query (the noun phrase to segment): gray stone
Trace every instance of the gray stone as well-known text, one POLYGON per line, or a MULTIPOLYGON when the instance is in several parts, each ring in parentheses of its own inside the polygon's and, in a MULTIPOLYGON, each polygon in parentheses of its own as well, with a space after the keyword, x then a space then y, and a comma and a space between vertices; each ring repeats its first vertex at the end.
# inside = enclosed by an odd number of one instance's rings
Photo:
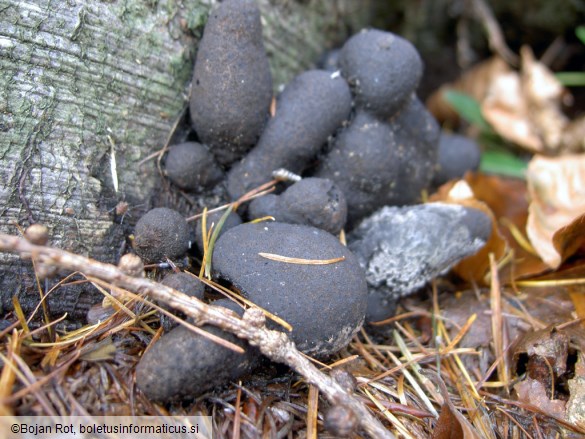
POLYGON ((485 245, 491 233, 491 220, 486 214, 478 210, 457 205, 438 203, 430 203, 415 206, 401 207, 384 207, 363 221, 348 237, 348 246, 356 255, 361 265, 365 269, 369 295, 367 321, 381 320, 392 315, 399 298, 415 292, 437 276, 444 273, 462 259, 477 252, 485 245))

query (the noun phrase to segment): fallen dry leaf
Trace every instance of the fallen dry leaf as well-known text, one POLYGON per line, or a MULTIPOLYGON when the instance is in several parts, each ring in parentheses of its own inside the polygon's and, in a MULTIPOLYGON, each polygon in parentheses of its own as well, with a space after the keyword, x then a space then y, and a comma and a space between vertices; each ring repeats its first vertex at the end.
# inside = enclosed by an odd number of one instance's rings
POLYGON ((563 261, 581 247, 585 239, 585 223, 584 219, 585 207, 585 155, 568 155, 558 158, 547 158, 539 156, 534 157, 529 164, 527 172, 528 191, 531 199, 526 230, 533 247, 545 263, 550 267, 554 269, 558 268, 563 261))
POLYGON ((563 142, 566 146, 569 151, 573 151, 577 152, 581 151, 585 151, 585 115, 570 122, 566 127, 563 134, 563 142))
POLYGON ((566 405, 566 417, 568 421, 573 423, 576 425, 585 425, 585 367, 583 354, 581 353, 575 366, 575 376, 568 381, 570 396, 569 400, 566 405))
POLYGON ((525 230, 528 216, 528 201, 527 186, 525 181, 518 179, 479 173, 466 173, 465 179, 472 189, 475 197, 479 200, 487 204, 494 214, 498 221, 500 234, 502 235, 508 246, 514 253, 514 260, 512 264, 505 265, 500 272, 500 278, 504 283, 542 273, 548 269, 548 265, 543 262, 531 247, 527 239, 521 232, 525 230))
POLYGON ((537 407, 544 412, 562 419, 565 418, 566 401, 551 399, 547 396, 547 392, 545 387, 540 381, 529 378, 517 384, 514 387, 518 395, 519 400, 537 407))
POLYGON ((585 245, 585 213, 576 218, 568 225, 556 231, 553 236, 553 244, 555 249, 559 255, 564 255, 563 259, 574 254, 585 245))
POLYGON ((562 103, 568 93, 551 71, 543 64, 535 59, 531 49, 525 46, 521 50, 522 69, 520 73, 510 71, 495 77, 481 106, 483 116, 501 136, 534 152, 563 152, 575 148, 573 137, 566 137, 565 132, 570 122, 561 109, 562 103), (570 145, 565 143, 571 141, 570 145))
POLYGON ((435 439, 463 439, 464 435, 462 427, 456 416, 451 411, 447 404, 443 404, 440 413, 432 438, 435 439))
POLYGON ((528 104, 523 94, 520 75, 515 72, 508 72, 497 77, 493 82, 485 99, 481 104, 482 114, 498 134, 511 141, 532 151, 542 151, 544 147, 543 143, 534 130, 530 121, 528 104))
POLYGON ((564 419, 566 400, 558 399, 558 384, 568 371, 569 337, 566 332, 550 327, 542 330, 528 332, 518 340, 513 352, 517 371, 526 370, 526 379, 514 386, 520 401, 524 401, 537 407, 543 411, 564 419))
POLYGON ((521 68, 519 72, 512 69, 500 58, 495 57, 478 64, 466 72, 455 82, 444 85, 429 97, 426 103, 429 110, 441 123, 456 127, 459 122, 459 115, 450 105, 445 98, 447 90, 455 90, 465 93, 479 102, 483 118, 487 121, 500 136, 532 152, 543 152, 559 154, 574 151, 583 151, 585 144, 585 117, 572 122, 562 111, 562 104, 571 96, 547 66, 535 59, 531 49, 526 46, 521 49, 521 68))
POLYGON ((461 414, 455 407, 451 400, 445 384, 437 374, 435 381, 438 385, 445 402, 442 404, 441 410, 432 438, 435 439, 480 439, 479 434, 466 417, 461 414))

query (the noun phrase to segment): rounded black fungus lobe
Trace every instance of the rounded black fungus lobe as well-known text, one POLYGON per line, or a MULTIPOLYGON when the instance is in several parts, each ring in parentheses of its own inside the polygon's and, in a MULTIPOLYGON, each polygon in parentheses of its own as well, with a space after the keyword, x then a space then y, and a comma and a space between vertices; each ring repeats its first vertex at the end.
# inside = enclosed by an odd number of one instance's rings
POLYGON ((461 178, 467 171, 473 170, 477 170, 480 164, 481 156, 481 150, 479 145, 473 140, 467 137, 453 134, 441 133, 438 150, 438 163, 436 172, 433 179, 433 185, 438 186, 450 180, 461 178))
POLYGON ((374 113, 379 117, 385 119, 396 113, 404 104, 417 87, 422 76, 423 65, 420 57, 415 47, 408 41, 392 33, 373 29, 363 31, 350 38, 343 46, 339 62, 341 67, 341 74, 346 78, 354 93, 356 106, 374 113))
MULTIPOLYGON (((241 224, 243 222, 237 213, 232 211, 226 219, 219 232, 219 236, 229 229, 241 224)), ((211 229, 212 223, 215 230, 221 218, 224 214, 225 210, 207 213, 206 223, 208 234, 212 233, 213 229, 211 229)), ((202 255, 204 250, 203 243, 202 219, 198 219, 195 234, 195 240, 197 247, 202 255)))
MULTIPOLYGON (((200 300, 204 299, 205 288, 204 284, 196 277, 190 274, 183 272, 173 273, 168 275, 162 280, 162 284, 185 294, 191 297, 194 297, 200 300)), ((171 317, 161 312, 160 317, 161 324, 164 328, 164 332, 167 333, 179 324, 177 321, 171 317)), ((159 303, 161 307, 173 313, 184 320, 186 316, 181 312, 174 311, 174 310, 165 304, 159 303)))
POLYGON ((356 115, 348 127, 339 133, 331 151, 324 159, 320 168, 315 175, 319 177, 333 180, 345 195, 348 208, 348 218, 350 223, 354 222, 374 211, 380 206, 387 204, 395 197, 398 190, 395 180, 400 167, 396 138, 390 126, 380 121, 371 114, 360 111, 356 115))
MULTIPOLYGON (((237 379, 249 372, 256 366, 260 357, 259 351, 237 337, 214 326, 204 325, 201 329, 246 349, 244 354, 237 353, 183 326, 179 326, 161 338, 141 359, 136 369, 136 384, 150 400, 166 403, 195 397, 213 388, 237 379)), ((212 305, 222 306, 241 314, 241 309, 233 304, 230 300, 223 299, 212 303, 212 305)))
POLYGON ((399 205, 420 201, 422 190, 429 186, 436 161, 437 145, 439 130, 437 123, 414 96, 400 112, 386 123, 366 111, 358 111, 350 125, 340 132, 330 153, 324 159, 315 176, 333 180, 346 196, 348 210, 348 223, 351 227, 359 220, 385 205, 399 205))
POLYGON ((337 75, 319 70, 312 70, 297 76, 285 89, 279 98, 275 116, 270 119, 258 143, 241 162, 234 166, 228 173, 228 192, 232 199, 236 199, 252 189, 272 179, 272 172, 280 167, 299 174, 315 157, 329 136, 348 118, 351 108, 351 95, 347 83, 337 75))
POLYGON ((208 151, 206 147, 196 142, 186 142, 171 147, 165 161, 165 168, 168 178, 179 187, 186 190, 196 192, 202 192, 207 189, 211 188, 222 180, 224 176, 222 171, 217 164, 212 154, 208 151))
POLYGON ((188 250, 189 238, 189 232, 187 223, 183 217, 177 212, 171 209, 165 208, 156 208, 149 211, 139 219, 134 230, 134 236, 133 247, 136 253, 147 263, 159 262, 167 257, 173 259, 180 257, 188 250))
MULTIPOLYGON (((259 306, 287 321, 294 328, 290 336, 300 350, 310 355, 327 355, 337 351, 345 346, 362 325, 366 307, 366 286, 364 272, 353 254, 333 236, 322 230, 312 227, 274 222, 270 223, 244 224, 228 230, 216 243, 213 255, 212 266, 216 276, 230 282, 245 296, 259 306), (327 260, 344 257, 343 261, 322 265, 310 264, 306 262, 297 264, 263 258, 259 253, 268 253, 287 257, 314 260, 327 260)), ((285 330, 269 320, 268 327, 285 330)))
POLYGON ((266 201, 262 201, 262 197, 255 200, 250 204, 250 218, 260 218, 266 216, 273 216, 277 221, 286 223, 310 225, 327 231, 333 234, 339 233, 345 224, 347 216, 347 206, 344 195, 340 189, 330 180, 317 178, 305 178, 286 189, 284 193, 279 196, 272 196, 266 201))
POLYGON ((251 219, 257 219, 266 217, 271 216, 277 218, 280 213, 280 196, 273 194, 268 194, 261 197, 254 199, 250 204, 248 210, 248 217, 251 219))
POLYGON ((211 12, 198 48, 192 84, 190 111, 194 128, 202 142, 208 145, 220 164, 228 165, 240 159, 245 152, 256 143, 267 118, 272 95, 272 81, 269 66, 262 39, 262 29, 259 10, 253 0, 225 0, 217 5, 211 12))
POLYGON ((414 94, 398 114, 391 118, 389 122, 395 134, 396 138, 400 163, 398 175, 396 179, 397 197, 387 204, 403 205, 421 201, 423 190, 429 188, 436 166, 438 145, 440 130, 438 123, 414 94))
POLYGON ((184 272, 177 273, 172 273, 168 275, 163 279, 162 284, 181 292, 189 296, 202 300, 204 296, 205 286, 197 277, 184 272))

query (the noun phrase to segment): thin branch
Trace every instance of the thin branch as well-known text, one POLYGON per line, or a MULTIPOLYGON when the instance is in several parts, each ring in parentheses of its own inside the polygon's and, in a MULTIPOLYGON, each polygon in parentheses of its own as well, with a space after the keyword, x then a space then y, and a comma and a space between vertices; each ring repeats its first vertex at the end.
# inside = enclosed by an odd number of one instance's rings
POLYGON ((475 16, 483 25, 487 34, 490 48, 500 56, 508 63, 513 66, 518 66, 520 61, 518 55, 513 52, 507 45, 501 28, 488 4, 483 0, 471 0, 473 11, 475 16))
POLYGON ((250 345, 258 347, 264 355, 275 362, 284 363, 303 376, 306 381, 318 388, 331 404, 337 404, 345 406, 355 414, 361 426, 371 437, 393 439, 395 436, 385 428, 375 416, 359 401, 345 391, 336 381, 321 372, 297 350, 294 344, 285 333, 267 329, 264 324, 265 318, 260 310, 253 308, 247 310, 242 319, 220 307, 211 306, 168 287, 143 277, 132 277, 113 265, 103 263, 59 249, 45 246, 35 245, 23 238, 0 233, 0 251, 18 253, 24 259, 34 258, 36 263, 68 270, 81 272, 88 276, 98 278, 136 294, 148 294, 152 299, 178 310, 193 318, 198 325, 206 323, 219 327, 247 341, 250 345))

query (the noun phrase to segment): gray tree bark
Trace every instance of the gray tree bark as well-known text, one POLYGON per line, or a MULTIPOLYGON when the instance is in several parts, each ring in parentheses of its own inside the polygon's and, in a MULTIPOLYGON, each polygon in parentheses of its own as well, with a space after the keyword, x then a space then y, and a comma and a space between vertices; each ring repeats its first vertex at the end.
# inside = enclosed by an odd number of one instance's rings
MULTIPOLYGON (((194 55, 212 0, 0 0, 0 231, 14 234, 34 222, 49 226, 51 244, 106 262, 115 262, 123 250, 125 239, 123 227, 115 219, 115 208, 119 201, 129 202, 134 220, 156 201, 162 183, 153 160, 140 167, 140 161, 163 146, 173 124, 187 101, 194 55), (111 167, 113 155, 117 165, 117 192, 111 167)), ((322 50, 340 43, 368 21, 369 1, 339 0, 259 0, 263 18, 264 35, 276 86, 287 81, 296 73, 311 66, 322 50)), ((22 262, 12 255, 0 254, 0 316, 11 307, 12 297, 17 296, 22 306, 29 311, 38 301, 39 293, 30 262, 22 262)), ((65 312, 78 319, 101 296, 89 285, 79 285, 59 289, 49 297, 49 306, 56 315, 65 312)), ((45 289, 56 283, 54 279, 40 285, 45 289)))

